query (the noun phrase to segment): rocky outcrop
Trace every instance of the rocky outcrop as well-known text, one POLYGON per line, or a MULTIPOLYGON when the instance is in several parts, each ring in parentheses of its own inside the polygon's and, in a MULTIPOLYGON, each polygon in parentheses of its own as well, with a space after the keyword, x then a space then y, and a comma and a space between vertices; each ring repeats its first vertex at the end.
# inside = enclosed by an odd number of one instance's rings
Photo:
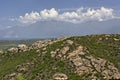
POLYGON ((24 52, 28 50, 28 46, 24 44, 20 44, 19 46, 18 44, 18 48, 19 52, 24 52))
POLYGON ((52 44, 56 42, 61 41, 68 38, 69 37, 63 37, 65 38, 60 38, 51 40, 49 39, 50 40, 37 41, 36 42, 32 44, 32 49, 38 49, 43 47, 47 47, 45 46, 52 44))
POLYGON ((74 50, 75 51, 69 52, 70 48, 69 46, 66 46, 61 49, 62 50, 56 51, 58 50, 52 51, 51 52, 51 57, 53 57, 63 60, 68 60, 73 63, 71 64, 74 65, 75 71, 73 72, 81 76, 86 80, 86 79, 95 80, 99 80, 103 79, 107 80, 112 79, 120 79, 120 74, 118 70, 111 62, 107 61, 104 59, 97 57, 95 57, 91 55, 88 53, 84 52, 84 47, 80 45, 81 46, 79 46, 74 50), (86 78, 85 75, 88 76, 86 75, 90 75, 90 76, 86 78), (99 77, 101 78, 98 78, 99 77))
MULTIPOLYGON (((48 40, 40 40, 40 41, 36 41, 36 42, 34 42, 31 46, 28 46, 24 44, 20 44, 17 47, 12 47, 12 48, 10 48, 7 51, 13 54, 13 55, 14 53, 25 52, 25 51, 29 51, 34 49, 40 49, 40 48, 43 48, 43 51, 47 45, 49 45, 62 40, 61 41, 68 38, 68 37, 63 37, 63 38, 53 39, 53 40, 49 39, 48 40), (44 48, 43 47, 44 47, 44 48)), ((73 42, 70 41, 69 39, 68 43, 72 44, 73 42)))
POLYGON ((20 44, 16 47, 13 47, 8 49, 7 51, 14 54, 15 53, 28 51, 29 49, 30 48, 26 45, 24 44, 20 44))

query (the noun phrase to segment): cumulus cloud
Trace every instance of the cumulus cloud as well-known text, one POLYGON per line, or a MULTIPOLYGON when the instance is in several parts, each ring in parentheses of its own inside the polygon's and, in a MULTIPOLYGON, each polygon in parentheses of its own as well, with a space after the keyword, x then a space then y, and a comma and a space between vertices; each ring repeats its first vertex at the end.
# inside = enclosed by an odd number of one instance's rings
POLYGON ((19 18, 20 22, 25 23, 34 23, 39 20, 41 19, 41 17, 39 13, 37 12, 31 12, 30 14, 28 13, 25 14, 25 16, 21 16, 19 17, 20 19, 19 18))
POLYGON ((61 13, 60 11, 55 9, 56 8, 53 8, 49 10, 45 9, 39 12, 35 12, 27 13, 23 16, 21 16, 19 17, 19 21, 26 24, 30 24, 35 23, 39 21, 46 21, 50 20, 61 21, 75 23, 79 23, 89 21, 102 21, 110 19, 113 19, 115 17, 114 14, 114 10, 110 8, 100 7, 102 8, 97 9, 87 8, 82 7, 73 11, 65 11, 61 13))
POLYGON ((41 18, 42 19, 56 19, 58 16, 58 12, 53 8, 49 10, 46 9, 40 12, 41 18))

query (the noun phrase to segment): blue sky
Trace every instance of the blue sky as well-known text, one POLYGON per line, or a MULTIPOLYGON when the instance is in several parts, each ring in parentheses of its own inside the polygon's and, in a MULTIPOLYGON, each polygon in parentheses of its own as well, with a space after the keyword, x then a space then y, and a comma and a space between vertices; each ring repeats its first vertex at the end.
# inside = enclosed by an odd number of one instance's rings
POLYGON ((0 0, 0 17, 6 17, 17 16, 25 14, 27 12, 35 11, 39 11, 43 9, 58 8, 58 9, 71 8, 78 8, 82 6, 87 7, 101 7, 101 6, 113 8, 120 9, 120 0, 68 0, 70 1, 66 0, 51 0, 53 1, 47 0, 0 0))
POLYGON ((41 38, 58 37, 60 36, 83 35, 109 33, 115 33, 119 34, 120 33, 119 28, 120 30, 119 24, 120 14, 119 16, 120 10, 120 0, 0 0, 0 39, 13 38, 41 38), (95 27, 91 27, 90 26, 91 30, 87 30, 87 27, 88 29, 90 24, 91 25, 95 27), (94 31, 92 30, 93 28, 96 30, 94 31), (69 28, 65 26, 70 26, 69 28), (75 28, 75 30, 71 30, 75 28), (63 31, 64 29, 64 33, 63 31))

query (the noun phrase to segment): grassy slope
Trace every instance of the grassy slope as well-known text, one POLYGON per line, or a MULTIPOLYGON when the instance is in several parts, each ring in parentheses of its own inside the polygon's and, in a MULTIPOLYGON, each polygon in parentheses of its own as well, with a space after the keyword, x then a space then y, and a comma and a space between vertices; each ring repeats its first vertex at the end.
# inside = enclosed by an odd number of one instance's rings
MULTIPOLYGON (((68 80, 81 80, 81 77, 73 73, 73 67, 68 64, 71 64, 66 61, 63 61, 57 60, 53 58, 51 58, 49 53, 54 50, 60 48, 58 49, 62 48, 61 43, 62 45, 64 41, 60 41, 60 42, 55 43, 51 45, 47 46, 47 52, 46 54, 42 54, 42 50, 40 50, 41 56, 39 57, 36 55, 40 54, 35 51, 37 50, 33 50, 28 52, 18 53, 13 56, 12 56, 8 54, 7 53, 5 57, 0 57, 0 78, 1 80, 2 76, 8 73, 13 72, 15 71, 15 67, 20 64, 27 62, 35 61, 33 60, 36 59, 34 68, 31 69, 30 72, 32 74, 31 78, 30 76, 24 76, 26 79, 31 80, 35 79, 39 72, 43 80, 47 80, 51 78, 54 73, 58 72, 62 72, 66 74, 67 74, 70 79, 68 80), (55 68, 57 69, 54 69, 55 68)), ((80 44, 86 47, 90 54, 96 57, 100 57, 110 61, 110 62, 114 63, 116 67, 120 69, 120 41, 114 41, 113 38, 117 38, 120 39, 120 35, 111 35, 108 40, 104 39, 107 37, 103 35, 95 35, 93 36, 89 36, 77 37, 73 37, 69 38, 69 40, 73 40, 75 43, 80 44), (99 38, 102 38, 101 42, 100 40, 99 42, 99 38)), ((72 47, 70 48, 72 49, 76 46, 72 47)))

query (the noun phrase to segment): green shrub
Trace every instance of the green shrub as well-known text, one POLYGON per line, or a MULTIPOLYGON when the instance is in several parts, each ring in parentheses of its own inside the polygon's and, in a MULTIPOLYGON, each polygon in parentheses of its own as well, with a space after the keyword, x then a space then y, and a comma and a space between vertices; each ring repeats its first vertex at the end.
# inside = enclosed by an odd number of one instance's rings
POLYGON ((23 76, 19 76, 15 79, 18 80, 26 80, 23 76))

